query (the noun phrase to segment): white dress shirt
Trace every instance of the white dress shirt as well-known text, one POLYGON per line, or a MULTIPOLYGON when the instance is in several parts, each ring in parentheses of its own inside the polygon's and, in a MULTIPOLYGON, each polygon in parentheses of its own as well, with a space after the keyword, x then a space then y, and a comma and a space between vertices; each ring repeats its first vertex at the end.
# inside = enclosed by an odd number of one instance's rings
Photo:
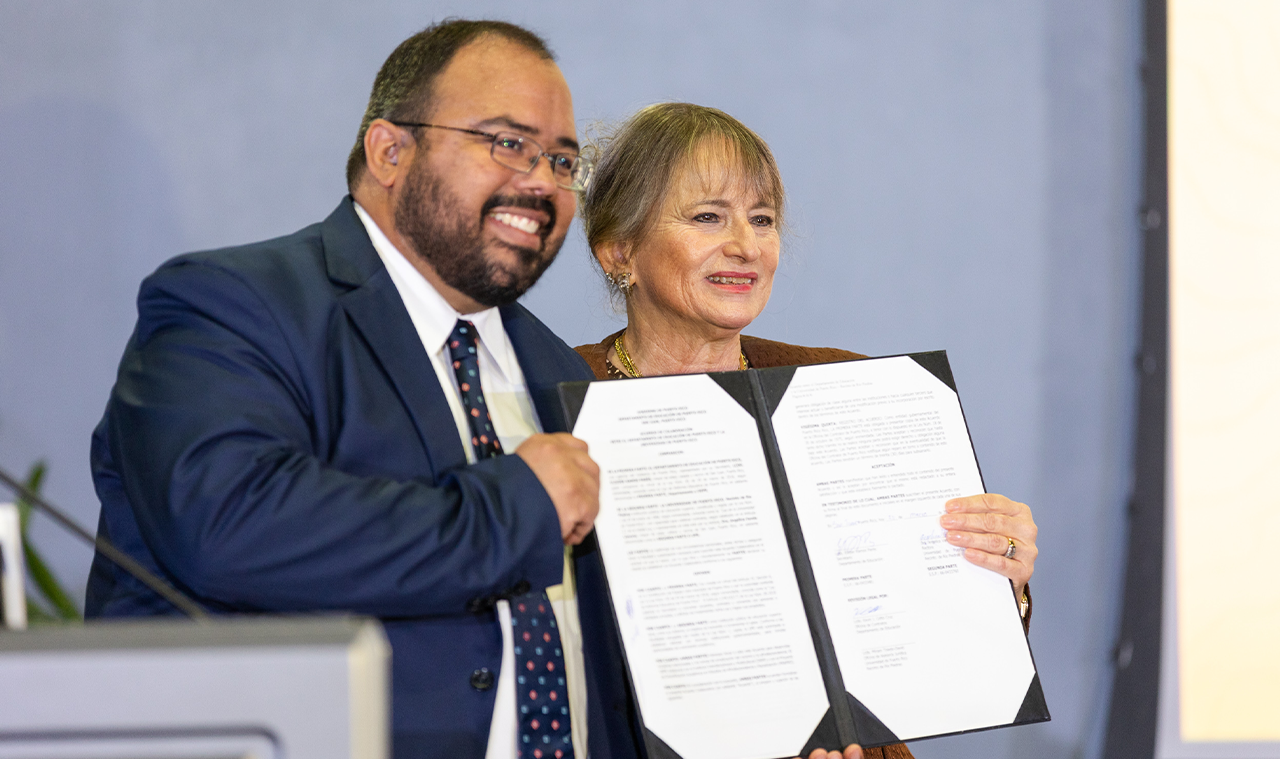
MULTIPOLYGON (((477 355, 482 391, 504 453, 512 454, 530 436, 542 430, 529 396, 526 382, 496 306, 467 316, 458 314, 385 235, 366 211, 356 202, 355 209, 399 294, 436 373, 451 410, 468 463, 476 461, 470 431, 445 343, 460 317, 474 324, 479 337, 477 355)), ((586 758, 586 699, 581 642, 571 564, 566 549, 564 584, 547 588, 562 639, 575 756, 586 758)), ((517 759, 516 683, 514 646, 509 602, 497 601, 496 609, 504 643, 486 759, 517 759)))

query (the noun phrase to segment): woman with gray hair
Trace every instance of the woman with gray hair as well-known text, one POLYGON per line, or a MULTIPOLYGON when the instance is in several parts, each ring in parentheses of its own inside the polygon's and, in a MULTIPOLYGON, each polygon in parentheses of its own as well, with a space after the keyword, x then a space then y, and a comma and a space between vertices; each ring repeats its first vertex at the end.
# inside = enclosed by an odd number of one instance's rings
MULTIPOLYGON (((716 109, 685 103, 663 103, 646 107, 627 120, 597 147, 597 169, 580 205, 588 243, 613 292, 625 302, 627 326, 597 343, 577 347, 600 379, 725 371, 861 359, 862 355, 839 349, 802 347, 740 334, 767 305, 781 250, 780 226, 786 202, 781 177, 768 145, 740 121, 716 109)), ((1036 559, 1036 528, 1029 507, 996 494, 949 500, 942 521, 950 543, 964 548, 967 560, 1010 578, 1027 625, 1031 603, 1025 589, 1036 559)), ((902 744, 862 751, 851 745, 844 758, 909 759, 910 751, 902 744)))

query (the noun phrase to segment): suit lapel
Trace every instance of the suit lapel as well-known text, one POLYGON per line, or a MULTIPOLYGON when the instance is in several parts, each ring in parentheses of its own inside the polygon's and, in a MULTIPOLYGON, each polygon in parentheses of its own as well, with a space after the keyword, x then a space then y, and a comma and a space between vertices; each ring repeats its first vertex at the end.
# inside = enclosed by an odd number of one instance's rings
POLYGON ((402 404, 408 411, 431 465, 433 476, 437 479, 446 471, 466 464, 466 458, 456 431, 456 425, 434 369, 395 286, 373 247, 348 197, 323 224, 322 231, 327 268, 332 281, 351 290, 338 296, 338 301, 390 380, 402 404), (452 434, 439 434, 442 429, 452 434))

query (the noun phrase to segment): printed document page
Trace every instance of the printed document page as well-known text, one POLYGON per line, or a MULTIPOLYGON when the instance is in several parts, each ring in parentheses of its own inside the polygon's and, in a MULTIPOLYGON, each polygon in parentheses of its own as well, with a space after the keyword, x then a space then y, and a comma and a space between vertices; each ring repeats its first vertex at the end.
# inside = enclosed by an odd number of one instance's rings
POLYGON ((755 419, 706 374, 591 384, 572 433, 589 444, 591 456, 601 468, 601 509, 595 527, 645 726, 684 759, 757 759, 793 756, 811 736, 828 705, 755 419))
POLYGON ((1008 579, 965 561, 961 550, 947 543, 938 521, 947 499, 984 492, 957 394, 908 356, 797 368, 772 420, 846 688, 902 740, 1012 723, 1035 674, 1008 579))

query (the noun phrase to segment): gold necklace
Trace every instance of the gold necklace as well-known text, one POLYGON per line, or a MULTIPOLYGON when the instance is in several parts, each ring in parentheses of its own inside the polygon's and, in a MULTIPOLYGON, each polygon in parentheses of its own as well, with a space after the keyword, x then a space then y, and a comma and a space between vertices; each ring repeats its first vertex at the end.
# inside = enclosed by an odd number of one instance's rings
MULTIPOLYGON (((616 354, 623 367, 629 376, 633 378, 643 377, 642 373, 636 368, 623 343, 624 330, 616 336, 613 345, 616 354)), ((740 351, 739 371, 744 371, 750 367, 744 352, 740 351)), ((607 369, 608 363, 606 357, 607 369)))
POLYGON ((623 341, 625 330, 616 336, 613 345, 617 356, 623 367, 630 377, 636 378, 643 376, 634 365, 624 346, 623 341))

